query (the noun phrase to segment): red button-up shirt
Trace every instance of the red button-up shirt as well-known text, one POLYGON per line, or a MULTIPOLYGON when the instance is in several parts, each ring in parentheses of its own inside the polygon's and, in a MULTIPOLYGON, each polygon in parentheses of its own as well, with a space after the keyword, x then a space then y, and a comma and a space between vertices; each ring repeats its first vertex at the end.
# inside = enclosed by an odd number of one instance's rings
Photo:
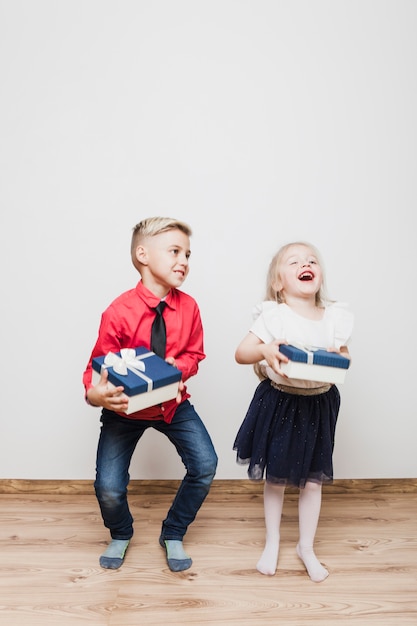
MULTIPOLYGON (((123 348, 132 348, 143 346, 150 349, 151 326, 155 316, 154 308, 161 300, 150 291, 140 281, 135 288, 122 294, 112 302, 102 315, 98 336, 83 377, 83 383, 86 391, 92 387, 92 358, 105 355, 109 352, 118 352, 123 348)), ((166 348, 166 357, 174 357, 176 366, 182 372, 182 380, 185 381, 197 373, 199 362, 205 358, 203 343, 203 331, 199 308, 195 300, 187 294, 177 289, 171 289, 165 300, 167 305, 164 312, 167 339, 166 348)), ((178 405, 175 399, 128 415, 121 413, 119 414, 131 419, 162 419, 170 424, 178 405)), ((182 394, 182 400, 190 397, 185 387, 182 394)))

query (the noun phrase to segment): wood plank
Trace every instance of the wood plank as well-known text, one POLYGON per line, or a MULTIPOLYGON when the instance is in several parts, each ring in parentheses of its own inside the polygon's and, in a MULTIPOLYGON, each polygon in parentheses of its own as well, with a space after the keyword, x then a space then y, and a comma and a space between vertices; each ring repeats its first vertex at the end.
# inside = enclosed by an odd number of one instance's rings
MULTIPOLYGON (((93 480, 72 480, 68 479, 58 480, 47 479, 43 480, 23 479, 0 479, 0 494, 44 494, 67 495, 90 495, 94 493, 93 480)), ((337 479, 330 485, 324 485, 323 489, 325 493, 417 493, 417 478, 405 478, 401 479, 337 479)), ((245 479, 214 479, 210 492, 217 494, 245 494, 249 495, 262 493, 263 487, 263 482, 256 482, 245 479)), ((129 490, 131 494, 174 494, 178 487, 180 480, 131 480, 129 490)), ((297 493, 296 489, 289 487, 287 493, 297 493)))
POLYGON ((159 531, 173 494, 131 494, 130 500, 135 522, 135 534, 122 569, 108 572, 99 567, 98 558, 107 545, 108 533, 103 526, 94 495, 66 494, 0 494, 0 624, 6 626, 77 626, 81 624, 100 626, 162 625, 166 624, 272 626, 278 624, 302 626, 316 624, 322 626, 377 624, 381 626, 417 626, 417 499, 413 493, 368 492, 325 492, 315 551, 331 573, 320 585, 311 582, 295 552, 298 531, 297 494, 286 495, 281 528, 281 546, 278 570, 275 576, 265 577, 256 572, 255 565, 262 550, 264 534, 262 493, 229 493, 225 490, 213 490, 186 536, 185 546, 193 558, 193 568, 181 573, 171 573, 167 567, 163 551, 158 544, 159 531))

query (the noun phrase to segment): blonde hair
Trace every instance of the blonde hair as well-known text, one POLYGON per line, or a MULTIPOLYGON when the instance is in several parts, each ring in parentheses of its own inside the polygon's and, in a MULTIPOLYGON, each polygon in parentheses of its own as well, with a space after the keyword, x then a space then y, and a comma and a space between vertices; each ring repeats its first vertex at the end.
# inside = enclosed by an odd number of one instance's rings
POLYGON ((321 256, 319 252, 315 246, 305 241, 298 241, 288 243, 281 247, 271 260, 267 274, 265 300, 271 301, 275 301, 280 304, 285 302, 285 297, 281 292, 277 292, 274 286, 276 283, 279 276, 282 260, 286 252, 293 246, 304 246, 310 249, 317 259, 321 269, 323 278, 320 288, 315 296, 315 300, 316 306, 323 306, 328 300, 326 293, 325 283, 324 268, 321 256))
MULTIPOLYGON (((273 257, 268 268, 266 284, 266 291, 264 300, 277 302, 279 304, 285 303, 285 298, 282 292, 277 291, 275 287, 284 255, 292 246, 304 246, 310 249, 316 258, 320 266, 322 273, 322 283, 319 290, 315 295, 315 302, 316 306, 324 306, 326 302, 329 302, 326 293, 325 285, 324 268, 320 253, 314 245, 304 241, 295 241, 283 245, 273 257)), ((260 363, 255 363, 253 367, 255 373, 261 381, 267 378, 260 363)))
POLYGON ((145 238, 155 236, 163 232, 176 229, 180 230, 189 237, 192 235, 192 231, 189 225, 176 219, 168 217, 151 217, 143 220, 136 224, 133 228, 131 243, 131 253, 132 263, 138 271, 140 266, 136 258, 136 248, 145 238))

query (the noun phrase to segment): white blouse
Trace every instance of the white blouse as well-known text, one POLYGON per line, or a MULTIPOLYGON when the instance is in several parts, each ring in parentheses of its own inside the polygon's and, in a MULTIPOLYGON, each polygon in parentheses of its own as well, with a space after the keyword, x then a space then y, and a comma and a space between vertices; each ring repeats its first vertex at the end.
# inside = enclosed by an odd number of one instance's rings
MULTIPOLYGON (((255 321, 249 330, 265 343, 269 343, 275 339, 284 339, 290 344, 299 344, 326 349, 332 347, 339 349, 342 345, 347 345, 351 337, 354 318, 352 313, 347 309, 347 305, 343 303, 330 303, 325 306, 323 318, 317 321, 305 318, 296 313, 287 304, 278 304, 273 301, 265 301, 255 307, 254 312, 255 321)), ((313 387, 322 386, 319 382, 299 380, 284 378, 275 373, 264 361, 263 363, 265 374, 272 380, 279 384, 298 387, 313 387)))

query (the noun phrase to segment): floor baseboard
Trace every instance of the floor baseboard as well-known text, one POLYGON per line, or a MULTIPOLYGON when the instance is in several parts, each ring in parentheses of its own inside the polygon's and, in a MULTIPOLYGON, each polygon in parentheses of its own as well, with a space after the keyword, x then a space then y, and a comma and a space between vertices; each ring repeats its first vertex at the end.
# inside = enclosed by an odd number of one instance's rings
MULTIPOLYGON (((0 494, 14 494, 83 495, 89 495, 94 494, 93 480, 58 480, 2 479, 0 483, 0 494)), ((331 484, 323 486, 323 493, 355 493, 359 494, 382 493, 417 493, 417 478, 391 479, 385 478, 383 479, 337 479, 331 484)), ((245 479, 215 479, 210 490, 210 494, 222 495, 255 494, 261 494, 263 490, 263 481, 256 482, 245 479)), ((131 480, 129 487, 129 494, 174 494, 178 487, 180 480, 159 480, 131 480)), ((287 492, 298 491, 294 488, 288 487, 287 492)))

